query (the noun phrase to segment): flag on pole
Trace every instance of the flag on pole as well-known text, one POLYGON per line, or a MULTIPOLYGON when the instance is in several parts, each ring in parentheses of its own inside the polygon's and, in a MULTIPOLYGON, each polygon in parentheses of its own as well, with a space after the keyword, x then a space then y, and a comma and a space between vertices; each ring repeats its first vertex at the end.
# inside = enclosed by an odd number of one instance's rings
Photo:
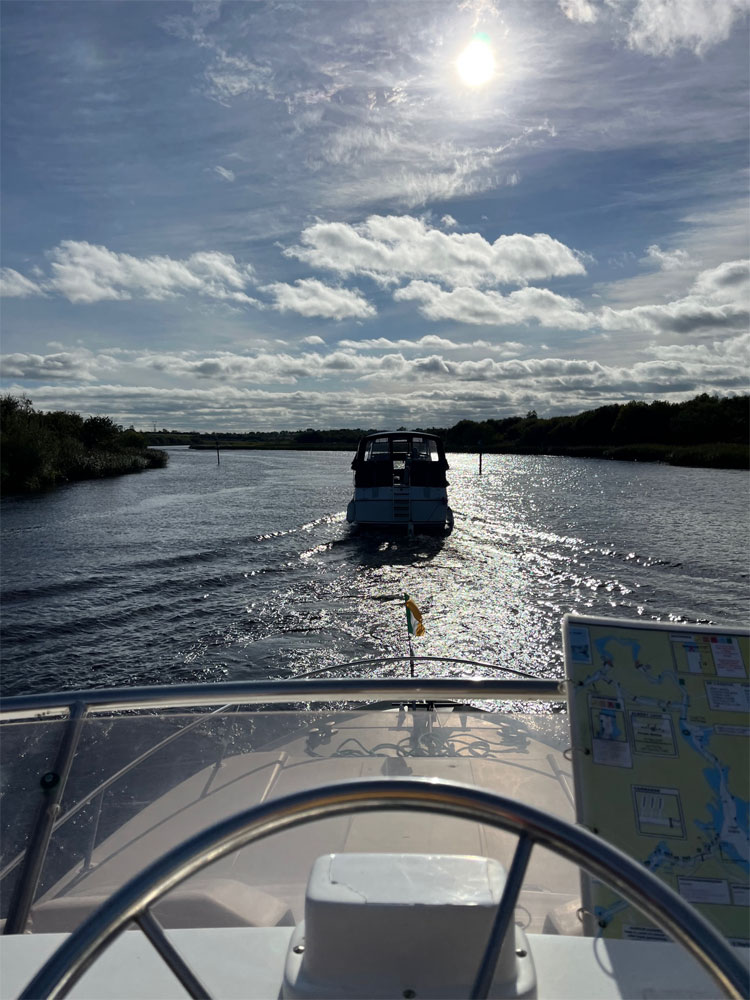
POLYGON ((422 616, 418 607, 408 594, 404 594, 406 608, 407 626, 410 635, 421 636, 425 634, 425 628, 422 622, 422 616))

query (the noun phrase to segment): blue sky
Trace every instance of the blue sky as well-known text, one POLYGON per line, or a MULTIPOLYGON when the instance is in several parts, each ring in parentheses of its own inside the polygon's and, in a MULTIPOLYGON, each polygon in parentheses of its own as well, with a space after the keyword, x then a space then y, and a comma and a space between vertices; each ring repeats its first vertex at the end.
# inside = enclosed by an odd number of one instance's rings
POLYGON ((352 426, 440 425, 526 412, 565 413, 632 399, 679 401, 704 391, 731 395, 748 389, 748 0, 501 0, 256 3, 3 1, 2 6, 2 390, 27 394, 38 408, 108 414, 127 426, 233 430, 352 426), (483 83, 463 78, 457 69, 461 55, 475 38, 495 69, 483 83))

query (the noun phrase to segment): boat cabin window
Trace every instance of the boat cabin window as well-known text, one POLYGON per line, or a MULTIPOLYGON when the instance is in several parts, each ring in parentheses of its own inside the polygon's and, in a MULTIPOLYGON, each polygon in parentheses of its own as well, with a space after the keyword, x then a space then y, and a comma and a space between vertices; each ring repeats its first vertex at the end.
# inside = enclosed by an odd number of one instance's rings
POLYGON ((414 438, 412 442, 411 456, 412 460, 423 461, 438 461, 437 443, 433 440, 427 440, 420 438, 414 438))
POLYGON ((444 470, 447 466, 437 441, 426 436, 408 434, 392 436, 385 434, 365 441, 351 465, 356 474, 355 485, 359 487, 376 487, 396 485, 405 486, 440 487, 446 485, 444 470))
POLYGON ((368 443, 365 455, 365 461, 382 460, 386 460, 390 458, 390 452, 388 438, 379 438, 373 440, 368 443))
POLYGON ((393 459, 394 467, 403 469, 407 460, 437 462, 439 459, 437 443, 433 440, 417 436, 410 438, 397 438, 389 439, 385 437, 373 439, 366 444, 364 455, 365 462, 393 459))
POLYGON ((407 457, 410 455, 410 443, 408 439, 392 439, 393 464, 394 470, 404 469, 407 457))

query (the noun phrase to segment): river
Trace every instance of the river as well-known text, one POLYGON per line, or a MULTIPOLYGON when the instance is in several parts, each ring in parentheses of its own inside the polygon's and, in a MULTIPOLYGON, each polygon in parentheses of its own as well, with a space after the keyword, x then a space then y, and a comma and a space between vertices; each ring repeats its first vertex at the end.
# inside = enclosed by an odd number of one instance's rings
POLYGON ((402 594, 407 590, 423 611, 427 635, 415 641, 416 651, 430 656, 456 655, 503 664, 539 677, 561 675, 560 620, 565 611, 634 618, 746 625, 748 608, 748 476, 742 472, 539 456, 486 456, 480 477, 477 455, 451 455, 449 498, 457 519, 449 538, 353 536, 344 518, 351 491, 350 453, 247 451, 216 453, 172 447, 167 469, 70 485, 47 494, 4 498, 0 510, 2 593, 2 692, 8 694, 99 686, 291 676, 310 669, 364 656, 408 652, 402 594))

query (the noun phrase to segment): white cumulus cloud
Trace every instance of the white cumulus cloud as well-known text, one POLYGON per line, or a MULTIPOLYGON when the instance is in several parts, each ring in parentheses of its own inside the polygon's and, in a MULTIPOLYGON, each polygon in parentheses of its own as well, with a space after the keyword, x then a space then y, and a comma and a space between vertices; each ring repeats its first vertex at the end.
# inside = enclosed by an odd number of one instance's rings
POLYGON ((1 356, 0 363, 4 377, 20 378, 30 380, 53 379, 58 380, 92 382, 101 377, 102 373, 117 366, 113 358, 107 355, 95 355, 85 349, 70 351, 60 351, 45 355, 30 353, 14 353, 1 356))
POLYGON ((448 233, 429 227, 423 220, 409 216, 373 216, 358 225, 336 222, 317 222, 302 231, 300 245, 287 248, 285 254, 316 267, 334 271, 342 275, 363 274, 385 284, 412 278, 432 278, 454 286, 491 286, 501 284, 523 285, 530 281, 561 276, 586 274, 585 267, 576 252, 546 233, 501 235, 492 244, 477 233, 448 233))
POLYGON ((619 310, 604 306, 599 315, 599 323, 603 329, 663 334, 668 333, 696 336, 722 333, 735 334, 745 331, 750 323, 750 269, 747 261, 730 261, 700 273, 686 295, 664 304, 642 305, 619 310))
POLYGON ((275 297, 274 308, 282 312, 294 312, 306 317, 322 317, 337 320, 348 318, 369 318, 376 314, 375 308, 358 291, 329 286, 316 279, 299 279, 292 285, 285 283, 274 283, 262 289, 275 297))
POLYGON ((23 298, 31 296, 44 294, 43 289, 37 284, 24 276, 17 271, 11 268, 2 268, 0 271, 0 296, 5 297, 18 297, 23 298))
POLYGON ((690 256, 686 251, 679 249, 668 251, 661 249, 658 245, 654 244, 647 247, 645 257, 642 262, 647 263, 656 264, 661 270, 676 270, 687 267, 692 263, 690 256))
POLYGON ((340 347, 347 349, 360 350, 440 350, 445 351, 482 350, 509 355, 515 354, 522 350, 523 346, 520 342, 512 341, 506 341, 494 344, 484 340, 477 340, 470 342, 458 342, 435 335, 425 335, 415 340, 402 339, 394 340, 384 337, 364 339, 358 341, 348 340, 342 340, 338 342, 340 347))
POLYGON ((585 311, 578 300, 561 296, 549 290, 535 287, 522 288, 506 296, 494 291, 484 291, 469 287, 459 287, 447 292, 435 283, 422 281, 413 281, 393 294, 397 301, 418 301, 420 312, 428 319, 457 321, 482 325, 502 325, 525 324, 534 320, 542 326, 582 330, 595 325, 595 316, 585 311))
POLYGON ((190 293, 214 299, 258 304, 243 291, 252 276, 252 267, 239 265, 232 255, 213 251, 195 253, 181 261, 165 256, 137 257, 83 241, 65 240, 49 252, 50 272, 37 286, 41 291, 60 293, 73 303, 92 303, 107 300, 126 300, 139 297, 162 300, 190 293))

